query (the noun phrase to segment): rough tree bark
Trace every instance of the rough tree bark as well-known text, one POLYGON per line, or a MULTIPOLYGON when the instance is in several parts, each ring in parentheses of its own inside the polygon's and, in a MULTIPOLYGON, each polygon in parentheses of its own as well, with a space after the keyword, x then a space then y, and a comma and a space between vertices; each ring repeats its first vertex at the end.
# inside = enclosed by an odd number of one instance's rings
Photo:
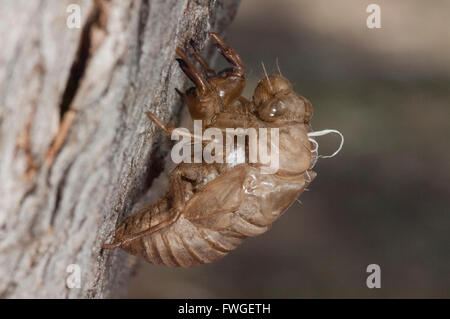
POLYGON ((124 253, 102 251, 101 244, 110 239, 118 220, 123 218, 161 169, 161 136, 145 116, 145 110, 151 110, 167 122, 176 118, 181 105, 174 88, 184 89, 187 84, 175 61, 175 48, 193 38, 200 48, 207 42, 207 31, 223 32, 237 11, 238 0, 206 0, 74 1, 10 1, 0 3, 0 32, 3 36, 0 55, 0 297, 102 298, 122 295, 134 261, 124 253), (79 3, 81 10, 81 29, 71 29, 66 26, 67 8, 70 3, 79 3), (66 284, 69 264, 78 264, 81 270, 81 288, 69 289, 66 284))

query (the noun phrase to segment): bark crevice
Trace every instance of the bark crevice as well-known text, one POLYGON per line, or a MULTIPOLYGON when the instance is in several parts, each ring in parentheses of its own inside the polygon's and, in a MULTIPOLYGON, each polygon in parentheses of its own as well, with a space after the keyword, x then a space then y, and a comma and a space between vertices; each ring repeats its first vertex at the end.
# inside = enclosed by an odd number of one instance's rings
POLYGON ((96 4, 90 13, 85 24, 82 29, 77 52, 70 70, 69 76, 63 93, 61 102, 59 106, 61 121, 69 109, 74 98, 88 64, 90 55, 91 45, 91 39, 92 29, 94 25, 99 23, 100 13, 100 6, 96 4))

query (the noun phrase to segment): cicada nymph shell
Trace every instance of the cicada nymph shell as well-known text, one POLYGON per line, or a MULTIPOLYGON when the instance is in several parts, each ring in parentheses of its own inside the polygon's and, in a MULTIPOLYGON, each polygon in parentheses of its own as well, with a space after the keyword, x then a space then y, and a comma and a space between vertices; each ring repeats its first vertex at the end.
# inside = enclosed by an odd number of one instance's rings
MULTIPOLYGON (((198 69, 188 58, 184 49, 178 47, 177 51, 179 65, 186 75, 194 82, 195 86, 181 95, 187 105, 192 118, 203 122, 203 129, 214 127, 224 131, 228 128, 255 128, 256 132, 261 128, 279 128, 279 163, 276 172, 269 174, 262 169, 268 164, 263 162, 225 163, 180 163, 171 173, 168 192, 154 204, 143 208, 124 220, 116 230, 113 243, 104 245, 105 249, 121 248, 132 254, 141 256, 151 263, 172 266, 190 267, 218 260, 236 248, 248 237, 254 237, 267 231, 271 225, 300 195, 317 174, 312 169, 312 144, 308 136, 313 107, 309 101, 292 90, 292 84, 281 75, 267 75, 258 83, 251 101, 241 96, 246 81, 245 68, 238 54, 221 40, 217 34, 211 33, 211 38, 232 67, 218 74, 209 68, 193 46, 193 56, 203 70, 198 69)), ((148 117, 169 135, 172 131, 149 111, 148 117)))

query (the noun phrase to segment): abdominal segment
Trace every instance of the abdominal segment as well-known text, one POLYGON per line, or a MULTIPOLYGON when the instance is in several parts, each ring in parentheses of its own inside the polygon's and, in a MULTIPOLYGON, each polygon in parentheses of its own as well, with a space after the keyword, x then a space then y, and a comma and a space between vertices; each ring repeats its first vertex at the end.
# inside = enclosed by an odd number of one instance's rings
MULTIPOLYGON (((296 177, 282 179, 273 175, 260 175, 257 169, 248 170, 243 183, 235 192, 242 192, 242 199, 235 210, 226 212, 219 210, 202 218, 191 212, 183 214, 172 224, 155 232, 140 238, 121 248, 135 255, 140 255, 152 263, 174 267, 190 267, 213 262, 223 257, 236 248, 248 237, 254 237, 267 231, 271 225, 301 193, 310 181, 306 173, 296 177)), ((236 194, 229 194, 233 198, 240 197, 236 194)), ((310 172, 308 176, 313 176, 314 172, 310 172)))

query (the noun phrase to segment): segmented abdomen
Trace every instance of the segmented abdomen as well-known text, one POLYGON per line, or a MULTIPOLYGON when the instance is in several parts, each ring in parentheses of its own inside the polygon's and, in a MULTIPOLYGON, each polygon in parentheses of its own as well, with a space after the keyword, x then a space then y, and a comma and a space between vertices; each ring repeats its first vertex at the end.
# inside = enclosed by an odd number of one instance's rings
MULTIPOLYGON (((223 257, 240 245, 245 238, 259 235, 267 231, 274 220, 278 218, 289 205, 303 190, 310 180, 302 176, 297 179, 277 181, 278 178, 270 175, 262 175, 249 174, 243 185, 245 195, 238 210, 231 212, 216 214, 203 219, 189 220, 182 214, 174 223, 151 234, 142 237, 122 247, 124 249, 132 254, 141 256, 151 263, 175 267, 190 267, 215 261, 223 257)), ((169 201, 165 197, 147 209, 140 211, 126 219, 116 233, 116 239, 141 231, 168 218, 169 201)), ((309 176, 314 176, 314 172, 310 171, 309 176)))

